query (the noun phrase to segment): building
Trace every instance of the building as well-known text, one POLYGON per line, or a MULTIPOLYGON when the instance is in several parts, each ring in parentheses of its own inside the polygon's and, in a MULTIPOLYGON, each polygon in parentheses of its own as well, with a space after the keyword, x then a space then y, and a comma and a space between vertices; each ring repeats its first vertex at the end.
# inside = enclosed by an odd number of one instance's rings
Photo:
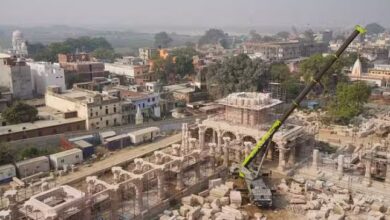
POLYGON ((24 139, 44 136, 51 135, 59 134, 68 132, 85 130, 85 119, 75 118, 57 118, 50 120, 39 120, 32 123, 23 123, 12 125, 0 126, 0 142, 6 142, 24 139))
POLYGON ((296 41, 290 41, 288 42, 271 42, 263 43, 265 42, 260 43, 256 42, 246 42, 242 45, 244 45, 244 51, 252 56, 249 57, 257 57, 266 60, 284 60, 295 59, 301 57, 306 57, 310 56, 314 54, 326 52, 328 47, 326 43, 317 43, 315 42, 311 43, 307 43, 296 41))
MULTIPOLYGON (((218 147, 222 147, 223 141, 225 137, 229 137, 233 141, 240 143, 251 142, 249 146, 257 142, 267 131, 271 127, 272 123, 276 117, 274 109, 282 103, 280 100, 272 99, 270 93, 241 92, 243 93, 233 93, 224 98, 217 101, 217 103, 224 106, 224 111, 220 114, 210 116, 199 125, 199 135, 204 137, 204 141, 217 143, 218 147)), ((279 151, 279 169, 284 170, 287 164, 286 159, 288 158, 288 163, 294 163, 297 154, 300 148, 296 149, 296 144, 303 134, 303 127, 292 124, 288 124, 284 126, 274 135, 273 140, 275 144, 275 148, 271 148, 269 152, 270 157, 275 154, 277 148, 279 151), (289 156, 287 158, 287 152, 289 152, 289 156)))
POLYGON ((360 59, 358 58, 355 62, 353 66, 350 74, 348 75, 352 82, 353 81, 364 81, 373 86, 384 87, 390 87, 390 65, 380 65, 376 64, 373 68, 368 69, 368 73, 364 73, 360 59))
POLYGON ((11 54, 12 54, 18 57, 26 57, 28 54, 27 44, 22 32, 18 30, 17 30, 12 33, 12 47, 11 54))
POLYGON ((139 57, 144 60, 149 60, 153 58, 155 56, 157 56, 158 52, 158 50, 154 48, 139 48, 139 57))
POLYGON ((84 89, 93 91, 97 91, 102 92, 106 86, 116 86, 120 85, 120 80, 117 78, 112 78, 98 77, 94 77, 91 82, 76 83, 72 86, 75 88, 84 89))
POLYGON ((104 64, 100 62, 96 62, 91 60, 89 54, 85 53, 78 54, 59 54, 58 57, 60 67, 64 69, 66 88, 71 89, 74 83, 87 82, 92 81, 93 78, 98 77, 107 77, 109 73, 105 71, 104 64))
POLYGON ((6 58, 0 59, 0 87, 8 90, 11 92, 14 99, 29 99, 33 98, 33 91, 30 67, 26 64, 25 60, 21 58, 9 57, 11 58, 6 58))
POLYGON ((35 174, 42 173, 48 173, 50 170, 50 165, 48 157, 44 156, 40 156, 42 157, 38 157, 21 161, 15 164, 18 174, 20 178, 24 178, 35 174))
POLYGON ((52 166, 55 170, 66 169, 65 167, 73 165, 81 164, 83 161, 83 151, 77 148, 72 148, 74 149, 64 151, 54 154, 52 154, 49 156, 50 162, 52 166))
POLYGON ((116 63, 105 63, 105 70, 111 73, 112 74, 120 76, 124 76, 127 80, 126 81, 130 84, 137 84, 142 85, 146 82, 148 82, 156 80, 154 74, 150 70, 150 65, 131 65, 116 63))
POLYGON ((113 126, 120 125, 122 124, 121 101, 119 97, 112 96, 107 94, 103 94, 98 92, 75 88, 72 90, 61 91, 58 87, 50 87, 46 93, 45 98, 46 106, 53 108, 64 113, 77 113, 77 117, 85 120, 85 126, 87 130, 96 129, 113 126))
POLYGON ((38 95, 44 95, 46 91, 48 86, 57 86, 64 90, 66 89, 64 70, 58 63, 54 63, 54 64, 46 62, 28 62, 27 64, 29 67, 30 65, 33 88, 34 93, 38 95))

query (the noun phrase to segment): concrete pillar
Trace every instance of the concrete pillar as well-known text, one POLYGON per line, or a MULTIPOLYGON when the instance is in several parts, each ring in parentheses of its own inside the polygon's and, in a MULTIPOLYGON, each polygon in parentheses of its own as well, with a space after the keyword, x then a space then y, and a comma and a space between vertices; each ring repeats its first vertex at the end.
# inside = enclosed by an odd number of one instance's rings
POLYGON ((224 157, 223 164, 224 166, 228 166, 229 164, 229 149, 230 141, 230 137, 224 137, 223 139, 224 143, 223 154, 224 152, 224 157))
POLYGON ((319 161, 319 151, 318 149, 314 149, 313 152, 313 157, 312 168, 316 170, 318 169, 319 161))
POLYGON ((239 164, 241 161, 241 151, 239 150, 235 150, 235 159, 239 164))
POLYGON ((370 160, 366 160, 365 163, 365 169, 366 167, 365 171, 364 184, 367 186, 371 186, 372 182, 371 177, 371 162, 370 160))
POLYGON ((245 157, 248 157, 251 151, 251 148, 253 144, 252 142, 244 142, 245 153, 245 157))
POLYGON ((204 125, 200 125, 198 126, 199 128, 199 149, 202 150, 205 148, 205 133, 206 127, 204 125))
POLYGON ((279 145, 279 159, 278 170, 283 171, 285 170, 286 160, 285 162, 285 157, 286 149, 283 147, 285 147, 283 143, 281 147, 281 145, 279 145))
POLYGON ((165 198, 164 185, 164 172, 163 170, 159 170, 158 172, 157 170, 157 177, 158 197, 161 201, 162 200, 165 198))
POLYGON ((238 133, 234 134, 236 135, 237 141, 239 144, 243 143, 243 136, 244 138, 243 134, 238 133))
POLYGON ((340 179, 342 179, 344 171, 344 155, 339 155, 338 158, 338 165, 337 170, 339 178, 340 179))

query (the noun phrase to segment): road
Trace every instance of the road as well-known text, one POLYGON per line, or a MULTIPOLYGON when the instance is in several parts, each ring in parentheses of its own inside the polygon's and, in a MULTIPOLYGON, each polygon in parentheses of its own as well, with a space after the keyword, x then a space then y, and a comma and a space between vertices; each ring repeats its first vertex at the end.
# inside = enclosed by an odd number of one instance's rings
POLYGON ((121 165, 128 162, 157 150, 165 148, 181 140, 181 134, 177 134, 160 139, 152 143, 141 145, 136 147, 132 147, 126 148, 116 152, 112 155, 103 160, 95 162, 89 167, 86 165, 81 166, 77 172, 67 174, 66 176, 58 177, 55 182, 59 185, 69 184, 78 182, 84 179, 85 177, 102 173, 110 169, 111 167, 121 165))

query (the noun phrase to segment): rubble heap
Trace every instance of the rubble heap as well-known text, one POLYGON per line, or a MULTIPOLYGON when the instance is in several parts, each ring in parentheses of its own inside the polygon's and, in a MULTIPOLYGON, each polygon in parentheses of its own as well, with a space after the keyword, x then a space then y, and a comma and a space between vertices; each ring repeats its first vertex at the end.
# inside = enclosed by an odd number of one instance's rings
POLYGON ((383 198, 374 197, 366 194, 356 193, 350 193, 349 190, 338 187, 330 182, 319 180, 313 181, 300 178, 295 178, 288 184, 284 178, 278 186, 278 190, 285 195, 289 202, 288 208, 292 211, 299 214, 305 215, 308 220, 323 219, 336 220, 349 219, 386 219, 390 216, 390 208, 386 208, 383 198))
MULTIPOLYGON (((192 194, 192 195, 181 198, 181 207, 177 210, 165 210, 163 214, 160 216, 160 220, 207 220, 211 219, 216 220, 246 220, 250 219, 248 214, 247 212, 243 210, 241 192, 234 190, 233 182, 227 182, 222 184, 222 179, 216 179, 214 180, 210 180, 209 185, 209 189, 200 193, 197 195, 192 194)), ((255 213, 254 218, 251 219, 262 220, 266 220, 266 217, 259 213, 255 213)))

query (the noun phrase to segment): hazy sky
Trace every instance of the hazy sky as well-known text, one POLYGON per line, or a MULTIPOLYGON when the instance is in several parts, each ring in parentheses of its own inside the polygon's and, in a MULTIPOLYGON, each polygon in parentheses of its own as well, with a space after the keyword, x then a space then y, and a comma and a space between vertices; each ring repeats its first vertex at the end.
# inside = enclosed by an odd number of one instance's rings
POLYGON ((61 24, 78 26, 93 25, 101 26, 105 25, 156 26, 196 26, 211 27, 234 26, 320 26, 324 27, 343 26, 358 24, 366 24, 372 22, 378 22, 384 26, 390 27, 390 0, 136 0, 15 0, 2 0, 0 8, 0 24, 7 24, 27 26, 34 25, 61 24))

